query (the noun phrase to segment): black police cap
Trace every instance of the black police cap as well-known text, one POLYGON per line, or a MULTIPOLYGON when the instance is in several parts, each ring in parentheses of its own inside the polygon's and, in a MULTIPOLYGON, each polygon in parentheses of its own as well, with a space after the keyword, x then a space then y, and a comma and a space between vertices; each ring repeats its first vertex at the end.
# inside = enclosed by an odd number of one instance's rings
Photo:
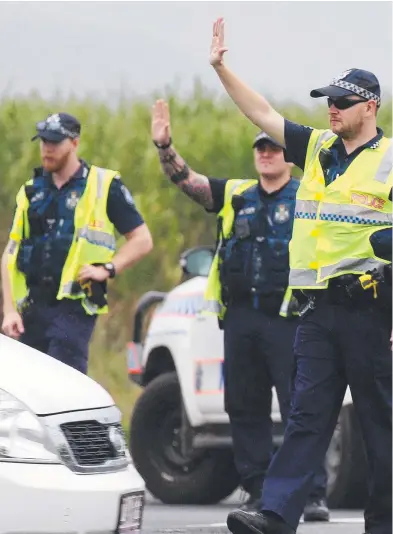
POLYGON ((80 136, 81 130, 81 124, 75 117, 67 113, 59 113, 50 115, 46 120, 38 122, 36 125, 37 134, 31 139, 33 141, 39 138, 43 140, 55 143, 58 143, 67 138, 73 139, 80 136))
POLYGON ((265 132, 261 131, 257 135, 252 146, 254 148, 263 144, 264 143, 269 143, 281 148, 284 149, 285 147, 279 143, 265 132))
POLYGON ((310 97, 317 98, 325 96, 333 98, 336 98, 355 94, 364 98, 367 100, 375 100, 379 108, 381 101, 381 93, 379 81, 373 73, 361 69, 353 68, 345 71, 333 79, 329 85, 321 88, 315 89, 310 92, 310 97))

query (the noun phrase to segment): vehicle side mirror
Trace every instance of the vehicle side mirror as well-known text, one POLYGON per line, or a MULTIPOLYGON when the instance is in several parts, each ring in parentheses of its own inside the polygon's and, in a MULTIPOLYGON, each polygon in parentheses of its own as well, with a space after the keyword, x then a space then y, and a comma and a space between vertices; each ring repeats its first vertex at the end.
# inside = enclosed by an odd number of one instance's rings
POLYGON ((214 249, 211 247, 195 247, 184 252, 181 256, 180 261, 180 265, 182 269, 184 274, 190 276, 203 276, 207 277, 209 273, 213 261, 214 255, 214 249))

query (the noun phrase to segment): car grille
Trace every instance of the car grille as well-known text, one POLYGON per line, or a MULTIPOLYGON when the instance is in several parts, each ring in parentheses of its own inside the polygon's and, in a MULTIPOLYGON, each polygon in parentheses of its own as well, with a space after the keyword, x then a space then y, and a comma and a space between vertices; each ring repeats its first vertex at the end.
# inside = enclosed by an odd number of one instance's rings
POLYGON ((110 439, 109 432, 111 428, 118 429, 124 437, 121 425, 117 424, 110 425, 101 423, 97 421, 80 421, 60 424, 60 427, 66 437, 68 444, 77 463, 82 466, 96 466, 104 464, 108 461, 119 458, 119 452, 116 451, 110 439))

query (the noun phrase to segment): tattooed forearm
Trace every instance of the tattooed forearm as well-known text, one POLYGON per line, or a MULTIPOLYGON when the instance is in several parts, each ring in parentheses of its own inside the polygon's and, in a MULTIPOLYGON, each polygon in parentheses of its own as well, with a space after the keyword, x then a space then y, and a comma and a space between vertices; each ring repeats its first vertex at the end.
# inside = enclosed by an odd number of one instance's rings
POLYGON ((195 172, 187 166, 185 162, 172 146, 164 149, 159 149, 159 155, 162 168, 165 174, 189 197, 196 202, 209 209, 213 208, 213 202, 211 190, 208 178, 195 172))
POLYGON ((180 183, 179 186, 185 194, 186 194, 192 199, 200 204, 206 208, 211 209, 213 208, 213 202, 211 188, 207 177, 196 173, 190 170, 190 175, 188 180, 180 183))
POLYGON ((177 154, 172 145, 170 147, 163 149, 159 149, 159 155, 162 168, 164 172, 174 183, 178 183, 183 180, 188 178, 189 169, 183 159, 177 154))

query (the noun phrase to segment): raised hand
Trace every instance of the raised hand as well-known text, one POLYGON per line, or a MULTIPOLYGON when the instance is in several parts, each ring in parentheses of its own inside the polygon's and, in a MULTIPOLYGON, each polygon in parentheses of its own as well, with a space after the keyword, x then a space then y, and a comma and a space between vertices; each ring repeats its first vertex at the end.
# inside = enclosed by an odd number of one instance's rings
POLYGON ((171 136, 170 125, 170 115, 168 103, 163 100, 157 100, 152 109, 151 135, 153 140, 160 145, 167 145, 170 141, 171 136))
POLYGON ((226 51, 228 51, 224 44, 224 18, 218 18, 213 25, 213 34, 211 46, 210 51, 210 63, 214 68, 223 64, 223 56, 226 51))

